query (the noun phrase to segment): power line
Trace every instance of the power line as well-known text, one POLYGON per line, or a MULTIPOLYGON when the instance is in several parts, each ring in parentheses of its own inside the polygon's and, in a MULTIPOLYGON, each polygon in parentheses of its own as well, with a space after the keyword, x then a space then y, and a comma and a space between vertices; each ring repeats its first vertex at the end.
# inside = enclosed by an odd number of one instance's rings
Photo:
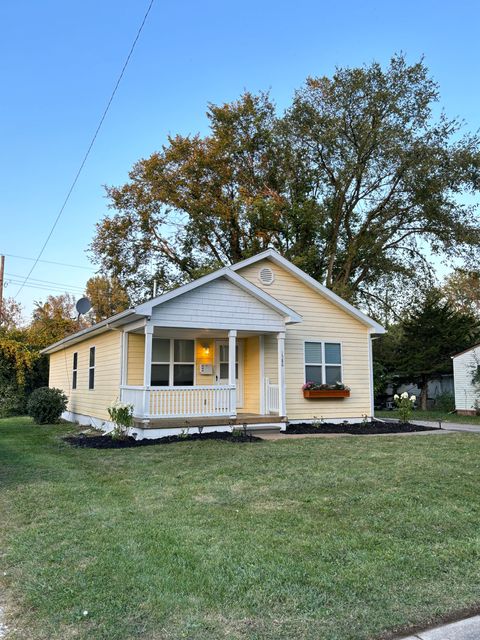
POLYGON ((39 262, 49 264, 74 268, 83 269, 91 272, 95 272, 96 270, 90 267, 54 261, 35 259, 37 258, 21 256, 13 254, 4 253, 5 256, 13 258, 39 262))
MULTIPOLYGON (((55 281, 51 281, 42 279, 32 278, 31 276, 30 280, 31 282, 50 285, 56 285, 60 287, 65 287, 71 289, 76 289, 83 292, 85 288, 78 285, 60 283, 55 281)), ((20 279, 20 283, 24 279, 24 275, 15 274, 6 272, 5 275, 9 277, 8 279, 10 280, 13 278, 20 279)))
MULTIPOLYGON (((24 284, 25 287, 36 289, 47 292, 57 291, 58 292, 69 293, 75 296, 81 295, 81 292, 77 291, 66 290, 66 289, 62 287, 42 285, 40 284, 28 284, 24 284)), ((10 284, 17 285, 21 284, 21 281, 9 278, 5 280, 5 284, 8 285, 10 284)))
POLYGON ((90 143, 77 172, 51 228, 44 243, 27 276, 14 297, 15 298, 19 295, 29 279, 44 251, 60 219, 74 189, 98 135, 127 67, 136 45, 147 19, 153 5, 154 0, 150 0, 148 7, 136 35, 116 83, 105 108, 90 143))

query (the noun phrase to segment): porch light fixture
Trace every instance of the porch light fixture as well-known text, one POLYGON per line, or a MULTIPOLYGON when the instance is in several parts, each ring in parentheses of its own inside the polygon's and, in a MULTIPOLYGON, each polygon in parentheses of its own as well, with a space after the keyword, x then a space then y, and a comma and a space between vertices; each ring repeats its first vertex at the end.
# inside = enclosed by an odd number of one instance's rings
POLYGON ((210 354, 210 347, 208 343, 206 343, 202 345, 203 350, 203 354, 206 356, 210 354))

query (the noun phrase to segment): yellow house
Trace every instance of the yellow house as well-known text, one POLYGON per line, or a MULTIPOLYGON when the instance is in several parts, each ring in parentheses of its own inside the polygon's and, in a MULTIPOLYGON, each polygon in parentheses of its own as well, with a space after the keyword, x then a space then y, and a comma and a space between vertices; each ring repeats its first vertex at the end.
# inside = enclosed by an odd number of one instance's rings
POLYGON ((137 438, 171 434, 186 426, 221 429, 233 424, 270 425, 280 427, 287 422, 303 422, 323 418, 329 421, 354 421, 373 415, 373 382, 371 344, 372 335, 384 333, 383 327, 309 276, 273 250, 267 251, 229 267, 224 268, 70 336, 46 348, 43 353, 50 354, 50 386, 62 389, 69 398, 67 419, 109 430, 107 407, 117 399, 133 405, 137 438), (348 389, 339 394, 322 392, 323 398, 313 398, 301 388, 307 382, 331 385, 341 381, 348 389))

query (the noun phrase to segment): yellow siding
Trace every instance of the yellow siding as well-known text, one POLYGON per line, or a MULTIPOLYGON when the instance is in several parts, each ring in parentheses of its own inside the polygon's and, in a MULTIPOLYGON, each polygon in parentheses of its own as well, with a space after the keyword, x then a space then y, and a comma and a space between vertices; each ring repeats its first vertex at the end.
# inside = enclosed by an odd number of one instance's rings
POLYGON ((278 384, 278 349, 276 335, 264 335, 264 376, 269 379, 272 384, 278 384))
POLYGON ((127 370, 127 384, 134 386, 142 386, 144 383, 144 362, 145 342, 145 338, 144 334, 128 333, 128 347, 127 370))
POLYGON ((119 397, 121 350, 121 332, 115 331, 108 332, 91 338, 50 355, 49 386, 62 389, 69 399, 68 410, 75 413, 105 419, 109 418, 107 408, 113 401, 119 397), (91 346, 96 346, 95 373, 95 388, 89 391, 88 386, 89 350, 91 346), (71 390, 72 376, 73 355, 76 351, 78 355, 77 390, 71 390))
POLYGON ((244 352, 244 401, 242 411, 246 413, 260 413, 260 371, 259 348, 259 336, 247 337, 243 342, 244 344, 243 354, 244 352))
MULTIPOLYGON (((349 418, 371 413, 370 406, 369 338, 367 326, 351 316, 282 268, 269 261, 262 261, 239 270, 239 274, 287 305, 303 317, 302 323, 287 326, 285 350, 286 380, 286 398, 287 414, 290 419, 306 419, 315 416, 329 418, 349 418), (351 388, 351 397, 340 400, 304 400, 301 387, 304 382, 304 341, 309 339, 341 341, 342 345, 343 369, 343 382, 351 388), (269 286, 262 285, 258 278, 259 269, 266 264, 274 271, 275 281, 269 286)), ((273 382, 277 382, 277 344, 274 336, 265 336, 265 376, 270 378, 273 382)))
POLYGON ((215 384, 214 363, 214 357, 215 341, 212 339, 198 339, 196 342, 196 385, 211 385, 215 384), (200 364, 207 364, 212 365, 212 375, 204 375, 200 374, 200 364), (209 353, 205 353, 205 348, 208 348, 209 353))

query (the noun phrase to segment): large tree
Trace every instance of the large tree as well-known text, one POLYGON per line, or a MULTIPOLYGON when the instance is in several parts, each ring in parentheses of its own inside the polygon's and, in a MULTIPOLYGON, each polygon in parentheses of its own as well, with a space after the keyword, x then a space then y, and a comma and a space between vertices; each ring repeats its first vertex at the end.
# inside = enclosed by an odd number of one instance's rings
POLYGON ((28 328, 30 343, 41 348, 45 347, 85 327, 86 325, 84 320, 76 317, 75 299, 70 294, 66 293, 54 296, 50 294, 44 302, 35 302, 35 307, 32 316, 32 320, 28 328))
POLYGON ((445 296, 455 308, 459 310, 473 313, 480 317, 480 271, 476 270, 467 270, 456 268, 445 280, 442 289, 445 296))
POLYGON ((127 293, 120 283, 118 279, 114 277, 110 278, 105 276, 94 276, 87 281, 86 288, 86 295, 90 300, 92 304, 92 309, 90 315, 93 322, 98 322, 125 310, 129 307, 129 299, 127 293))
POLYGON ((24 412, 27 398, 32 389, 48 384, 48 358, 40 354, 41 349, 86 326, 85 320, 76 320, 75 301, 68 293, 56 296, 48 296, 45 302, 36 302, 30 323, 25 325, 21 323, 20 310, 12 301, 4 307, 3 323, 0 327, 0 415, 24 412))
POLYGON ((429 261, 432 254, 471 261, 479 254, 480 234, 475 209, 460 198, 463 193, 478 190, 480 183, 480 138, 476 135, 461 135, 461 122, 434 115, 439 98, 438 88, 422 61, 409 66, 403 55, 395 55, 385 70, 377 62, 362 68, 338 69, 332 77, 309 78, 284 114, 278 115, 268 95, 244 93, 238 101, 220 106, 210 105, 208 115, 211 131, 208 136, 173 136, 160 151, 134 165, 127 184, 107 190, 113 212, 99 224, 92 246, 94 257, 108 274, 119 278, 134 299, 143 297, 155 277, 164 289, 218 266, 232 263, 271 246, 319 280, 350 300, 370 298, 382 300, 383 283, 423 280, 431 269, 429 261))

